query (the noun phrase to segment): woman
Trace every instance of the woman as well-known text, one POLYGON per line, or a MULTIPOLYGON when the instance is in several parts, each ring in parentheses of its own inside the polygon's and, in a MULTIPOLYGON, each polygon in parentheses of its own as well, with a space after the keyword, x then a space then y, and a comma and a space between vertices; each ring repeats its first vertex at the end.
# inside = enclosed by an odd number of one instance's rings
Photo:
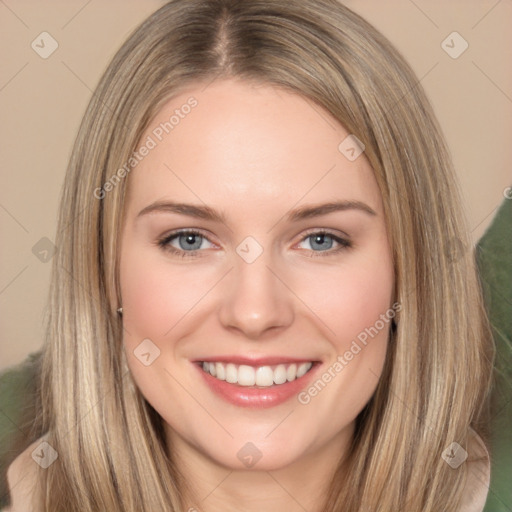
POLYGON ((493 354, 472 255, 458 249, 469 245, 456 193, 452 166, 432 110, 412 71, 384 37, 351 11, 333 0, 297 1, 173 0, 152 15, 129 38, 108 67, 90 103, 77 138, 63 192, 54 262, 48 331, 41 369, 42 403, 34 435, 40 437, 9 470, 14 510, 27 499, 35 510, 155 510, 474 511, 483 509, 489 473, 484 414, 493 354))

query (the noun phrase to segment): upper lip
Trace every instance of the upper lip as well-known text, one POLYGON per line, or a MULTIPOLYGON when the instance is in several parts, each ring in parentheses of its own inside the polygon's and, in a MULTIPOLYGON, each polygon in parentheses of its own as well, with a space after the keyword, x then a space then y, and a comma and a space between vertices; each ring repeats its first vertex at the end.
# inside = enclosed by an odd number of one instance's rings
POLYGON ((219 356, 207 357, 195 359, 194 362, 224 362, 238 365, 261 366, 267 366, 291 363, 296 363, 317 362, 317 360, 309 358, 297 358, 285 356, 252 357, 232 355, 228 355, 224 356, 220 355, 219 356))

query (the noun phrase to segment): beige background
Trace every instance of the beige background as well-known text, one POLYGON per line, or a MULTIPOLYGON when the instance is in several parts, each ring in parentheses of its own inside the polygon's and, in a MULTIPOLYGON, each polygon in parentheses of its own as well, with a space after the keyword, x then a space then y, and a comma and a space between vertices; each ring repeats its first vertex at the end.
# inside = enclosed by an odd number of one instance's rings
MULTIPOLYGON (((0 77, 1 145, 0 228, 2 243, 0 266, 0 369, 21 362, 29 353, 40 349, 43 335, 43 316, 49 283, 50 264, 40 261, 31 250, 42 237, 54 240, 57 202, 73 140, 81 117, 101 73, 116 50, 135 26, 164 3, 156 0, 101 1, 97 0, 47 1, 0 0, 1 73, 0 77), (58 48, 48 59, 42 59, 30 45, 44 30, 58 42, 58 48)), ((432 101, 448 140, 459 175, 468 218, 475 241, 481 236, 504 197, 504 190, 512 184, 512 2, 503 0, 454 1, 400 0, 390 1, 346 0, 346 4, 379 28, 401 51, 413 67, 432 101), (470 46, 458 59, 451 58, 440 45, 453 31, 457 31, 470 46)))

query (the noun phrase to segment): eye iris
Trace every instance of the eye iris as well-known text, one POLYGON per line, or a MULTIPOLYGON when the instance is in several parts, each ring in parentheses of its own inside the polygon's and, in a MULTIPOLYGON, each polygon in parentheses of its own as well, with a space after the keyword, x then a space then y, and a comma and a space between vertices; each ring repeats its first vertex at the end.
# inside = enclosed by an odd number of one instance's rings
POLYGON ((328 249, 332 247, 332 237, 326 234, 316 234, 318 235, 314 235, 311 237, 313 241, 311 245, 313 249, 314 248, 317 243, 320 246, 316 248, 324 249, 326 248, 328 249), (330 239, 331 243, 327 248, 324 244, 326 238, 330 239))
POLYGON ((200 248, 201 244, 201 236, 193 233, 185 234, 179 236, 179 244, 181 249, 189 249, 196 250, 200 248), (182 241, 184 238, 186 241, 183 245, 182 241))

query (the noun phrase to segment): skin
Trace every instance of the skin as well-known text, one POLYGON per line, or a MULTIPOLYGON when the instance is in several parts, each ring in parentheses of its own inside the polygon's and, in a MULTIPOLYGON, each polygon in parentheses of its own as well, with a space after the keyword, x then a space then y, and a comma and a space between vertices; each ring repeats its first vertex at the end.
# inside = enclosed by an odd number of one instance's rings
MULTIPOLYGON (((270 511, 320 510, 326 486, 353 435, 355 418, 372 396, 383 368, 387 348, 389 323, 305 406, 295 397, 278 406, 263 410, 237 407, 217 396, 205 385, 190 361, 220 354, 255 355, 284 355, 322 361, 319 376, 350 348, 352 341, 392 306, 394 276, 381 196, 372 169, 364 155, 350 162, 337 148, 348 134, 329 114, 299 95, 268 85, 258 85, 223 79, 207 86, 200 83, 170 100, 154 118, 142 140, 193 96, 198 103, 131 172, 122 236, 120 271, 126 359, 137 387, 164 420, 170 449, 194 492, 186 497, 183 510, 220 511, 270 511), (172 212, 155 212, 139 216, 139 212, 156 201, 171 201, 207 206, 225 214, 226 223, 194 218, 172 212), (292 209, 341 200, 360 201, 372 209, 376 215, 353 209, 290 222, 285 217, 292 209), (157 241, 173 231, 188 228, 199 229, 207 238, 196 237, 196 257, 181 258, 158 246, 157 241), (248 235, 254 238, 264 250, 250 265, 235 250, 248 235), (143 365, 133 352, 148 337, 161 353, 149 366, 143 365), (249 440, 263 453, 261 459, 248 470, 236 455, 249 440), (334 252, 341 246, 329 237, 315 246, 314 232, 324 229, 349 240, 353 246, 334 252)), ((169 244, 179 251, 187 241, 178 237, 169 244)))

